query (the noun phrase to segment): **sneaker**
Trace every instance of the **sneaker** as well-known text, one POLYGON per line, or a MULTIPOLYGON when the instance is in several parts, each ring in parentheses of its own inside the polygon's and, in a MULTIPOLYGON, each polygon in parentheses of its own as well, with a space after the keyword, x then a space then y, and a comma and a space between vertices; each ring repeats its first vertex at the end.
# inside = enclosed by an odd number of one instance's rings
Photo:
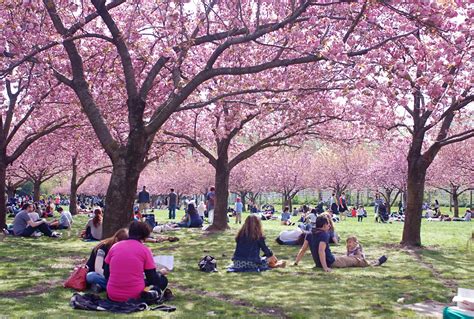
POLYGON ((171 236, 168 238, 169 242, 174 242, 179 241, 179 238, 177 237, 171 237, 171 236))
POLYGON ((386 262, 388 258, 384 255, 382 256, 378 259, 378 266, 380 266, 386 262))
POLYGON ((62 235, 59 233, 53 232, 51 236, 49 237, 54 238, 61 238, 62 235))
POLYGON ((35 232, 30 236, 33 237, 37 238, 42 236, 42 233, 38 232, 35 232))

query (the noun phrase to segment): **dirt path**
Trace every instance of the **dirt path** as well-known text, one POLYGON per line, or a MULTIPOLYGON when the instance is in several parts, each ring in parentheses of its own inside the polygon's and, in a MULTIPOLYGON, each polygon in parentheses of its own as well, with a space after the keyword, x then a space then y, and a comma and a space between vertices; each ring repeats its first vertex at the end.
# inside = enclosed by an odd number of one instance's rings
POLYGON ((172 285, 181 291, 197 295, 212 298, 221 301, 227 302, 235 306, 239 306, 249 308, 249 310, 257 313, 257 314, 270 316, 278 318, 289 318, 281 308, 273 307, 256 307, 247 301, 239 299, 235 299, 229 296, 215 292, 206 291, 193 288, 181 285, 172 285))
POLYGON ((443 277, 441 272, 436 269, 431 263, 425 261, 422 256, 420 252, 420 249, 406 249, 405 251, 411 256, 422 266, 430 271, 434 277, 438 280, 447 288, 451 290, 451 292, 456 293, 457 291, 458 286, 459 286, 456 280, 452 279, 448 279, 443 277))
POLYGON ((45 282, 41 282, 34 286, 26 288, 0 293, 0 298, 8 298, 21 299, 32 295, 36 295, 50 291, 52 287, 53 288, 62 285, 64 279, 57 279, 45 282))

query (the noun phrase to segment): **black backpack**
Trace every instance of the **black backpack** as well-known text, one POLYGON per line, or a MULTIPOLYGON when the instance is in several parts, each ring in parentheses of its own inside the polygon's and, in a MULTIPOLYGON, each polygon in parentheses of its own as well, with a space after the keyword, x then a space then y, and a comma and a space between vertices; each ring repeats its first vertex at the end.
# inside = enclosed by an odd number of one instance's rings
POLYGON ((199 261, 198 265, 200 270, 206 272, 217 272, 217 262, 215 258, 211 256, 205 256, 199 261))

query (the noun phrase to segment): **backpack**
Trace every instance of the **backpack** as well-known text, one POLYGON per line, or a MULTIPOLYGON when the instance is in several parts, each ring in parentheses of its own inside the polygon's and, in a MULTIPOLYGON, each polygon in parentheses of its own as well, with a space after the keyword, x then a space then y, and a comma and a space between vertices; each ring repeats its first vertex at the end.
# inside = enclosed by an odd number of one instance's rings
POLYGON ((205 256, 199 261, 198 266, 201 271, 208 272, 217 272, 217 262, 215 258, 211 256, 205 256))
POLYGON ((155 220, 155 215, 153 214, 144 214, 142 215, 145 220, 145 224, 146 222, 150 227, 153 230, 154 227, 158 225, 157 224, 155 220))

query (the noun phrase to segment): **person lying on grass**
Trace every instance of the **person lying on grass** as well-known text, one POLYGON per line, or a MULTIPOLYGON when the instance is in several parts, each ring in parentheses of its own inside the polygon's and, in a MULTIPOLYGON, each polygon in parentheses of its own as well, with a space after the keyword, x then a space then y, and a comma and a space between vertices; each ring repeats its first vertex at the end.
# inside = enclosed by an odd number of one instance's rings
POLYGON ((356 256, 334 256, 331 251, 329 245, 329 234, 330 226, 328 218, 323 215, 319 215, 316 220, 316 227, 315 231, 308 233, 302 246, 296 258, 294 265, 298 265, 309 246, 314 261, 316 265, 316 267, 321 268, 326 272, 330 272, 332 268, 364 267, 372 265, 376 266, 381 265, 387 260, 387 256, 383 256, 373 263, 366 262, 365 258, 361 258, 356 256))

